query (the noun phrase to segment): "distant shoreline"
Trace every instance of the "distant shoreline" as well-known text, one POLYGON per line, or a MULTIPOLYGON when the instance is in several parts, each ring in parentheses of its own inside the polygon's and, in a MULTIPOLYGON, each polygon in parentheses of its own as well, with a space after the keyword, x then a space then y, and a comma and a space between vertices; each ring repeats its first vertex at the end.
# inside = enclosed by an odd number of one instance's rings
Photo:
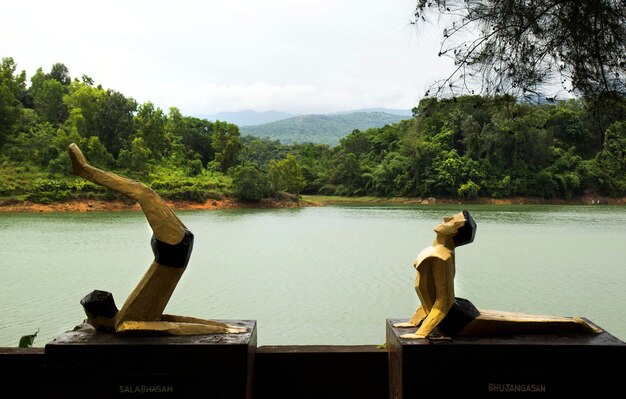
MULTIPOLYGON (((567 199, 545 199, 529 197, 517 197, 497 199, 489 198, 464 199, 436 198, 395 198, 373 197, 349 197, 310 195, 303 195, 299 201, 285 200, 273 200, 269 199, 258 202, 242 202, 230 198, 218 200, 208 200, 202 203, 189 201, 166 201, 173 210, 210 210, 233 209, 268 209, 291 208, 332 205, 404 205, 469 204, 503 205, 626 205, 626 196, 617 198, 594 196, 583 196, 567 199)), ((0 213, 5 212, 79 212, 102 211, 140 211, 139 203, 116 200, 108 201, 83 199, 49 204, 39 204, 26 201, 0 201, 0 213)))
POLYGON ((590 195, 568 198, 570 199, 562 198, 547 199, 531 197, 487 198, 464 199, 452 198, 436 198, 432 197, 426 198, 396 197, 389 198, 379 197, 347 197, 314 195, 310 196, 304 195, 303 200, 324 205, 338 205, 343 204, 368 205, 400 205, 405 204, 409 205, 414 204, 428 205, 445 204, 474 204, 497 205, 608 205, 626 205, 626 197, 609 197, 590 195))
MULTIPOLYGON (((24 201, 6 203, 0 202, 0 213, 7 212, 86 212, 109 211, 137 211, 142 210, 137 202, 129 202, 118 200, 107 201, 99 200, 84 200, 71 200, 63 202, 46 204, 41 204, 24 201)), ((169 207, 175 211, 182 210, 209 210, 232 209, 261 209, 294 208, 308 206, 319 206, 320 204, 303 201, 275 200, 265 200, 258 202, 242 202, 231 199, 222 199, 220 200, 208 200, 204 202, 180 201, 166 201, 169 207)))

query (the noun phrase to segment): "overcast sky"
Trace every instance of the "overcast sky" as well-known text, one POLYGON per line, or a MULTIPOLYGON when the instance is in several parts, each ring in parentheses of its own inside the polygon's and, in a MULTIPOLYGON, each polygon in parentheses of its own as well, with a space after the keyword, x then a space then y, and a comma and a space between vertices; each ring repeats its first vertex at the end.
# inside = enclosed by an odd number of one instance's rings
POLYGON ((416 0, 110 0, 98 2, 79 0, 34 1, 30 0, 0 0, 0 57, 13 57, 19 70, 25 70, 29 79, 39 66, 47 73, 55 62, 65 63, 72 77, 88 75, 105 88, 116 90, 142 103, 150 101, 165 110, 175 105, 185 116, 248 109, 260 111, 275 110, 296 113, 317 113, 376 107, 411 109, 434 80, 445 77, 453 69, 452 60, 437 57, 442 26, 419 30, 410 22, 416 0))

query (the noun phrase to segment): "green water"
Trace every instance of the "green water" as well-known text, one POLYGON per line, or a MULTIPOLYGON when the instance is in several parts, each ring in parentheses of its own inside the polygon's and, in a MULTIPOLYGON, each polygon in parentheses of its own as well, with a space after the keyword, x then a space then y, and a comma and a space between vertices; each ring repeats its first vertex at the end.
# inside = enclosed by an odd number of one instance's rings
MULTIPOLYGON (((473 244, 456 249, 456 295, 471 299, 479 308, 586 317, 620 339, 626 340, 626 206, 418 206, 370 207, 340 206, 332 207, 270 210, 190 211, 177 214, 196 236, 190 264, 165 311, 169 313, 216 319, 257 319, 258 345, 305 344, 382 344, 385 340, 385 319, 410 317, 419 303, 413 289, 414 277, 413 261, 419 251, 433 242, 433 227, 445 216, 468 208, 479 225, 473 244)), ((153 258, 149 243, 151 232, 141 212, 106 212, 98 213, 0 213, 0 346, 16 346, 20 336, 40 330, 34 345, 41 346, 85 319, 79 300, 94 288, 112 292, 119 307, 143 274, 153 258)))

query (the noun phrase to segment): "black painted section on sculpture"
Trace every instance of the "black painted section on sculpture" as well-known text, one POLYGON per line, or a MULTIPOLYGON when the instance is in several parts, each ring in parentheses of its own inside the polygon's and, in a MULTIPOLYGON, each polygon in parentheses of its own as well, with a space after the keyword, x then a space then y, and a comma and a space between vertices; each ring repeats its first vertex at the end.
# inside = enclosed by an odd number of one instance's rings
POLYGON ((46 364, 50 378, 50 393, 57 398, 121 398, 128 397, 151 398, 196 398, 201 397, 237 399, 252 399, 253 368, 256 349, 256 322, 247 320, 220 320, 229 324, 247 327, 248 332, 240 334, 220 334, 181 336, 121 336, 110 333, 96 331, 87 324, 78 329, 66 332, 45 346, 46 364))
POLYGON ((319 346, 265 346, 258 348, 256 359, 254 395, 255 399, 382 399, 388 398, 388 388, 387 351, 374 345, 346 346, 317 345, 319 346))
POLYGON ((471 215, 467 210, 463 210, 463 214, 465 218, 465 222, 463 226, 459 229, 453 238, 453 241, 456 247, 468 244, 473 242, 477 229, 477 225, 475 221, 471 215))
POLYGON ((441 397, 500 397, 585 397, 615 397, 615 392, 622 392, 623 369, 621 365, 626 357, 626 343, 606 332, 599 334, 533 334, 491 337, 458 337, 437 340, 400 338, 401 334, 414 332, 416 328, 394 328, 393 324, 407 320, 387 319, 387 344, 389 359, 389 369, 390 399, 402 399, 426 397, 433 395, 441 397))

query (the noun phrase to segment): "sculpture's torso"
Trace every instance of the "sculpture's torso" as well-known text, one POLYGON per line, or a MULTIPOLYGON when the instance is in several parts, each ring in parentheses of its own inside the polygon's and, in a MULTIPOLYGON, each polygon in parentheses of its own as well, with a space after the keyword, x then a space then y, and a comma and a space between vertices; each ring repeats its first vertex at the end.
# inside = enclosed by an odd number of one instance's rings
POLYGON ((437 289, 436 280, 433 274, 433 268, 438 267, 445 268, 447 274, 454 278, 455 271, 454 258, 454 252, 443 245, 433 245, 422 250, 418 256, 414 265, 417 271, 416 276, 415 288, 422 305, 428 313, 430 311, 437 297, 437 289))

